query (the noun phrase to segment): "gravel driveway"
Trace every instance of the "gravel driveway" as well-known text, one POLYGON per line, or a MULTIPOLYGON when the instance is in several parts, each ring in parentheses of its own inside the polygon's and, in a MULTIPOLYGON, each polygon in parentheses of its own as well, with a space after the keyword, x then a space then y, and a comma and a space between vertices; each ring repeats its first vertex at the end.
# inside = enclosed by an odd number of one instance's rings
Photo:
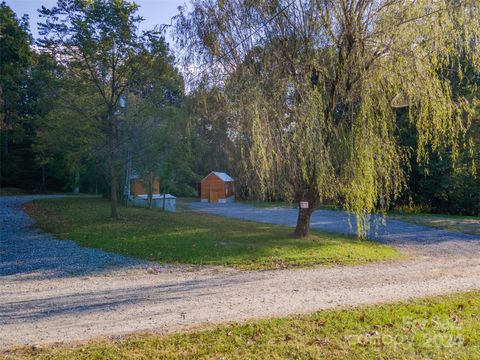
POLYGON ((437 257, 420 256, 415 259, 350 267, 321 267, 309 269, 244 272, 219 267, 209 268, 197 268, 157 266, 93 249, 82 248, 69 241, 56 240, 51 236, 29 228, 32 221, 17 206, 33 197, 5 197, 1 200, 0 305, 0 350, 19 345, 41 345, 56 342, 76 342, 101 336, 118 335, 141 331, 168 332, 206 324, 307 312, 341 306, 349 306, 387 302, 416 297, 476 289, 480 289, 480 255, 476 253, 437 257))
MULTIPOLYGON (((431 256, 445 256, 461 254, 466 255, 474 253, 480 254, 480 236, 442 230, 436 228, 411 224, 396 220, 384 220, 379 216, 371 220, 371 230, 368 237, 384 243, 390 244, 407 251, 412 251, 417 254, 431 256)), ((298 214, 298 209, 281 207, 273 208, 258 208, 239 203, 215 204, 193 202, 189 204, 190 209, 211 214, 265 223, 295 226, 298 214)), ((347 234, 355 234, 356 222, 354 217, 349 217, 347 213, 342 211, 318 210, 313 213, 311 220, 311 228, 322 231, 347 234)))
POLYGON ((0 212, 1 224, 0 247, 0 276, 19 274, 28 274, 33 277, 38 273, 41 278, 87 274, 115 267, 149 266, 145 262, 106 252, 97 249, 83 248, 72 241, 58 241, 52 236, 37 229, 30 227, 34 222, 27 214, 20 210, 21 205, 36 198, 49 197, 53 196, 17 196, 13 197, 0 197, 0 212))

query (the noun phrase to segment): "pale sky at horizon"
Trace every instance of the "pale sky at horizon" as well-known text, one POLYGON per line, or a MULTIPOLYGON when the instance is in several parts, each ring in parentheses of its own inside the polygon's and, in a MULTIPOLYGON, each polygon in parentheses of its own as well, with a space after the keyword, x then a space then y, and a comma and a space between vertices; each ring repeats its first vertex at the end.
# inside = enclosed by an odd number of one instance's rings
MULTIPOLYGON (((189 0, 135 0, 134 2, 139 5, 139 10, 138 12, 144 19, 141 25, 141 29, 144 30, 151 29, 158 25, 171 23, 171 18, 178 13, 178 7, 183 6, 189 3, 189 0)), ((57 0, 4 0, 9 7, 18 15, 16 16, 20 18, 25 14, 29 14, 30 31, 35 39, 39 36, 38 33, 37 24, 40 20, 37 10, 43 5, 48 8, 52 7, 56 4, 57 0)), ((166 38, 169 43, 173 42, 168 31, 167 30, 166 38)))

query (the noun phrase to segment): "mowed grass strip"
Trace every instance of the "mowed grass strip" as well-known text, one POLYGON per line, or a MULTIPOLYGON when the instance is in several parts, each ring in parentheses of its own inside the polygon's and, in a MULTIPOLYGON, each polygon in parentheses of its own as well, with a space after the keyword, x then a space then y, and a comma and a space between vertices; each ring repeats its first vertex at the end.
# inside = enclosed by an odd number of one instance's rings
POLYGON ((435 227, 440 229, 459 232, 467 233, 475 235, 480 235, 480 217, 470 216, 451 215, 441 214, 413 214, 394 212, 388 216, 396 220, 400 220, 418 225, 435 227))
POLYGON ((314 232, 304 240, 292 237, 293 228, 237 220, 186 211, 171 213, 148 209, 120 207, 119 212, 121 219, 115 222, 109 219, 109 201, 92 198, 64 198, 60 199, 35 201, 24 208, 36 219, 37 225, 63 239, 71 239, 86 247, 93 247, 134 257, 165 263, 178 263, 232 266, 243 269, 270 269, 292 267, 335 264, 359 264, 373 261, 398 259, 403 256, 395 249, 375 242, 358 240, 354 237, 314 232))
POLYGON ((244 359, 468 359, 480 359, 480 291, 471 292, 387 305, 363 307, 353 309, 320 311, 311 315, 280 318, 217 326, 202 330, 166 335, 149 334, 132 336, 114 341, 108 340, 92 342, 72 348, 65 347, 41 349, 23 348, 9 354, 22 359, 244 359))

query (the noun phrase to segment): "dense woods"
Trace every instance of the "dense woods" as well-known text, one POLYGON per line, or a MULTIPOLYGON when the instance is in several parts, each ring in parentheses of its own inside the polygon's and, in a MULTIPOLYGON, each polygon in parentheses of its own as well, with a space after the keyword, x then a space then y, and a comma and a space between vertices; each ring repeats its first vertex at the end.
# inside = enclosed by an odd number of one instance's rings
POLYGON ((155 174, 160 180, 163 191, 182 196, 196 196, 197 183, 212 170, 228 172, 238 180, 237 195, 243 198, 293 201, 308 200, 311 208, 300 211, 297 235, 306 235, 311 209, 326 203, 346 208, 362 219, 371 212, 400 207, 421 211, 471 215, 480 215, 480 11, 477 1, 417 1, 407 6, 401 1, 230 1, 196 0, 176 17, 174 35, 183 52, 177 58, 165 39, 165 28, 139 32, 138 6, 125 1, 92 1, 64 0, 51 9, 42 8, 41 38, 32 39, 27 18, 15 13, 4 3, 0 4, 1 187, 19 187, 29 192, 76 191, 102 194, 112 199, 112 217, 116 217, 116 204, 123 200, 125 177, 130 167, 144 175, 155 174), (392 100, 403 100, 402 106, 392 106, 392 100))

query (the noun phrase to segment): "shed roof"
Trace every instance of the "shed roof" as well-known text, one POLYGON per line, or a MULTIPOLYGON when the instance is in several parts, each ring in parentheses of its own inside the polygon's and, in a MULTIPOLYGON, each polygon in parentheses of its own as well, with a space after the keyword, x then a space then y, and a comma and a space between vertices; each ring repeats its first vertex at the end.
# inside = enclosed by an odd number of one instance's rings
POLYGON ((213 174, 223 181, 226 182, 232 182, 235 180, 227 174, 223 172, 219 172, 213 171, 205 177, 202 181, 206 179, 206 178, 212 174, 213 174))

